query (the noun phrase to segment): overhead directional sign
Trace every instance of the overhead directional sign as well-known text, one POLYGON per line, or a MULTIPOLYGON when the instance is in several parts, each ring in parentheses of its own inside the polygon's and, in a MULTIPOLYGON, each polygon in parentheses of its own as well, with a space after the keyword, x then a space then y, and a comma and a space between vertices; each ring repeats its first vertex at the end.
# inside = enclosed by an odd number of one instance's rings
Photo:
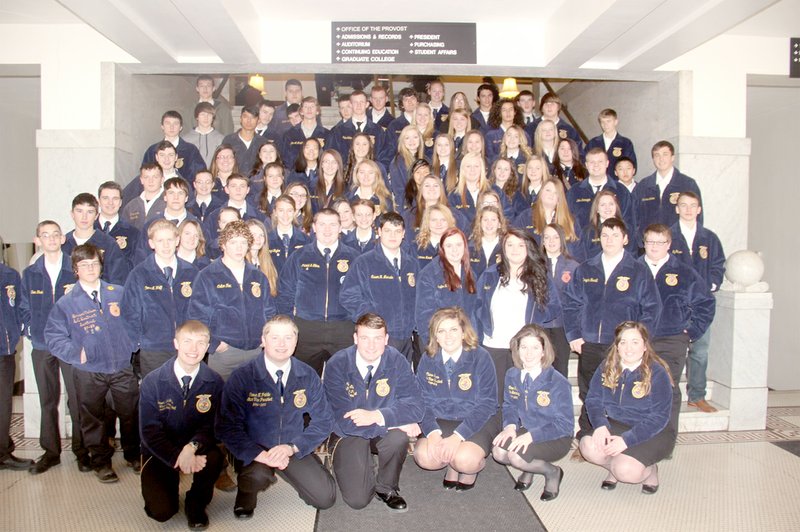
POLYGON ((476 64, 476 23, 376 22, 332 22, 332 53, 331 62, 335 64, 356 63, 397 63, 476 64))

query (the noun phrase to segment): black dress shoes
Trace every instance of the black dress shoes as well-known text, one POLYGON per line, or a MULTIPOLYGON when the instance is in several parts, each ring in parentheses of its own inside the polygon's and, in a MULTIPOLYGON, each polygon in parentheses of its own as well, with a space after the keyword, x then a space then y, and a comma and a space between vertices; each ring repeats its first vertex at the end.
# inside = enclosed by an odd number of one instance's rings
POLYGON ((616 481, 612 481, 604 480, 601 484, 601 489, 609 491, 613 490, 617 487, 617 483, 616 481))
POLYGON ((529 489, 531 485, 531 482, 524 482, 517 480, 514 486, 514 490, 521 492, 523 492, 529 489))
POLYGON ((110 465, 106 465, 95 471, 95 473, 101 483, 116 483, 119 479, 117 475, 110 465))
POLYGON ((43 473, 50 469, 52 467, 60 464, 61 462, 60 457, 56 456, 49 456, 43 455, 28 469, 29 473, 35 475, 43 473))
POLYGON ((209 525, 209 520, 207 515, 205 511, 197 512, 196 515, 191 516, 187 516, 187 522, 189 530, 206 530, 209 525))
POLYGON ((470 490, 474 488, 476 483, 476 482, 470 483, 472 484, 467 484, 460 482, 458 482, 455 488, 457 492, 461 492, 470 490))
POLYGON ((254 509, 247 509, 243 507, 234 507, 234 514, 236 519, 243 520, 251 519, 254 514, 254 509))
POLYGON ((560 485, 563 479, 564 473, 563 469, 559 467, 559 476, 558 485, 556 490, 551 492, 545 489, 540 496, 540 500, 545 502, 553 500, 558 497, 560 489, 560 485))
POLYGON ((459 484, 459 482, 454 480, 447 480, 445 478, 442 482, 444 489, 449 490, 457 488, 459 484))
POLYGON ((21 459, 9 453, 0 463, 0 469, 23 470, 27 470, 33 465, 33 461, 28 459, 21 459))
POLYGON ((659 485, 650 485, 642 484, 641 492, 644 494, 651 495, 656 494, 659 488, 659 485))
POLYGON ((402 498, 396 490, 389 493, 382 493, 376 492, 376 497, 386 504, 390 511, 397 512, 404 512, 408 509, 406 501, 402 498))
POLYGON ((141 462, 139 458, 135 458, 134 460, 130 461, 126 461, 126 465, 131 468, 132 468, 134 473, 136 474, 140 474, 141 472, 141 462))
POLYGON ((76 457, 78 468, 80 472, 92 472, 93 470, 91 464, 91 460, 88 454, 81 457, 76 457))

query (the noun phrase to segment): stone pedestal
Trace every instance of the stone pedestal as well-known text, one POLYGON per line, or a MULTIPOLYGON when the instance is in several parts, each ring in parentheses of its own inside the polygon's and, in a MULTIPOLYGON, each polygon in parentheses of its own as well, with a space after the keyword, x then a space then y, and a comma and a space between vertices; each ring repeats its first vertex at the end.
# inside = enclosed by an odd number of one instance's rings
POLYGON ((713 401, 729 409, 729 430, 764 430, 766 425, 768 387, 767 380, 770 311, 773 305, 772 293, 751 293, 720 291, 716 295, 716 316, 711 326, 712 336, 707 374, 708 379, 715 381, 713 401))

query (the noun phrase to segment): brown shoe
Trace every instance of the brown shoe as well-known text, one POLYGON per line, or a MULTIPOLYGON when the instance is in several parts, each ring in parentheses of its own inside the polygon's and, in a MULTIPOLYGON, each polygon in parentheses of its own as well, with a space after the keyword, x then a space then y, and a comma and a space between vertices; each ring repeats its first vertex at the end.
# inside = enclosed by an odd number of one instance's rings
POLYGON ((237 484, 229 474, 227 468, 223 468, 220 475, 217 480, 215 484, 216 489, 218 489, 222 491, 229 492, 236 490, 237 484))
POLYGON ((694 407, 701 411, 707 413, 711 413, 719 411, 710 404, 703 398, 697 401, 688 401, 688 406, 694 407))
POLYGON ((584 462, 585 460, 580 451, 579 447, 575 449, 575 450, 570 457, 570 460, 576 462, 584 462))

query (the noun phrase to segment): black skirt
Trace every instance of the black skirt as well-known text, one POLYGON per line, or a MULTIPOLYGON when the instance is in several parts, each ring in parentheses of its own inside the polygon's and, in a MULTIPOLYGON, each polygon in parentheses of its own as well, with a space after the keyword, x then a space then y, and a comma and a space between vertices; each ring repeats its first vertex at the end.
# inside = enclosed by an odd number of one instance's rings
MULTIPOLYGON (((489 418, 482 428, 466 440, 479 446, 484 451, 485 457, 491 452, 493 440, 500 430, 501 420, 498 413, 489 418)), ((441 437, 445 438, 452 435, 461 423, 460 420, 437 419, 437 423, 442 431, 441 437)))
MULTIPOLYGON (((674 446, 674 435, 670 430, 664 429, 652 438, 633 447, 629 447, 621 453, 636 459, 646 467, 659 462, 670 454, 674 446)), ((611 434, 616 436, 620 436, 631 428, 630 426, 609 418, 608 419, 610 425, 609 429, 611 434)))
MULTIPOLYGON (((542 460, 548 462, 554 462, 561 459, 569 452, 573 438, 570 435, 559 439, 539 442, 532 442, 528 447, 524 453, 516 453, 524 460, 529 463, 533 460, 542 460)), ((517 436, 521 436, 529 431, 525 428, 517 429, 517 436)), ((507 450, 513 438, 499 446, 503 449, 507 450)))

